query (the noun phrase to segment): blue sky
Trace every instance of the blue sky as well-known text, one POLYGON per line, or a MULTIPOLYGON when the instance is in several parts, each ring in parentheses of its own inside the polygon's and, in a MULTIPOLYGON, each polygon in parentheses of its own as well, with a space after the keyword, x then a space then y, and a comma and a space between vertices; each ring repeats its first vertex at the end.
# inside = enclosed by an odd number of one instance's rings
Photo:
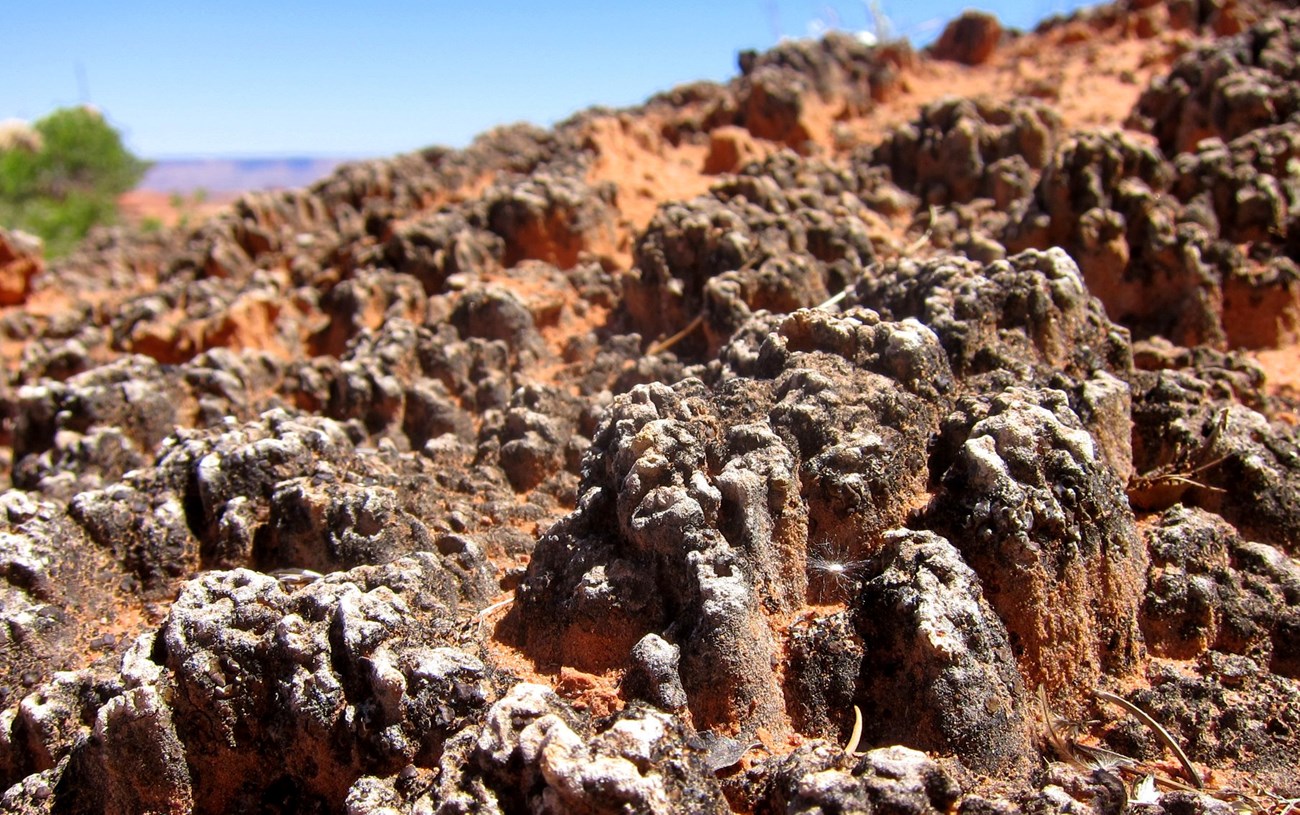
MULTIPOLYGON (((770 48, 780 36, 805 36, 827 26, 856 30, 870 27, 868 3, 782 0, 719 0, 707 3, 626 3, 610 2, 529 3, 489 0, 473 3, 397 0, 370 2, 237 0, 146 2, 139 0, 0 0, 7 37, 0 51, 0 118, 37 119, 57 107, 91 101, 125 133, 129 147, 147 158, 211 156, 381 156, 438 144, 461 146, 486 128, 519 120, 548 125, 594 103, 615 107, 637 104, 655 92, 698 79, 724 81, 736 73, 735 53, 744 48, 770 48)), ((958 0, 881 0, 878 4, 895 30, 923 43, 969 4, 958 0)), ((1080 7, 1080 0, 988 0, 978 7, 995 12, 1008 26, 1030 27, 1043 17, 1080 7)))

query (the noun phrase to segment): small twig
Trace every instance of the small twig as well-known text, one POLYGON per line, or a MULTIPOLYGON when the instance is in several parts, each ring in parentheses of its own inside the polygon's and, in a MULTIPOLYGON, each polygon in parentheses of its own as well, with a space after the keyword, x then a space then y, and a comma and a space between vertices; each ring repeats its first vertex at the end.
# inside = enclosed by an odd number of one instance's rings
POLYGON ((1116 705, 1140 720, 1158 736, 1174 753, 1182 765, 1189 779, 1198 790, 1204 788, 1204 781, 1199 772, 1173 737, 1152 717, 1136 705, 1120 696, 1097 688, 1093 694, 1098 698, 1116 705))

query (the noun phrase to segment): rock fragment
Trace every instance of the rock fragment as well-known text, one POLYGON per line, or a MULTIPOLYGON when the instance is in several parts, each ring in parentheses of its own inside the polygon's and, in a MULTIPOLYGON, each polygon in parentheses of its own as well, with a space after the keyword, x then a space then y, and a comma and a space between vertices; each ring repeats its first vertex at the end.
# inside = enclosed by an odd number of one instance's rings
POLYGON ((930 55, 937 59, 956 62, 975 67, 987 62, 996 50, 1003 33, 1002 27, 996 17, 984 12, 969 10, 947 24, 939 38, 930 49, 930 55))

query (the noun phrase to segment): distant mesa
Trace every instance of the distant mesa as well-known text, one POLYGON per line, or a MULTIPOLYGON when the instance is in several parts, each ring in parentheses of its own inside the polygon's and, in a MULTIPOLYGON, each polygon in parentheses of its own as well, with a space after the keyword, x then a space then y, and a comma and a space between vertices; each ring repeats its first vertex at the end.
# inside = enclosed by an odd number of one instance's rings
POLYGON ((186 193, 201 189, 213 194, 234 193, 258 190, 304 187, 328 175, 349 158, 293 157, 277 158, 194 158, 157 160, 146 174, 138 188, 139 190, 169 193, 186 193))

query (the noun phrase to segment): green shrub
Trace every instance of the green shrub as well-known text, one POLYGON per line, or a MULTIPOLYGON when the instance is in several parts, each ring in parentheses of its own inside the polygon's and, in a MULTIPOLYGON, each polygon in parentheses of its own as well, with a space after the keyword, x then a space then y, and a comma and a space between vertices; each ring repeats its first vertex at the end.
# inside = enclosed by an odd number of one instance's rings
POLYGON ((116 197, 134 187, 149 166, 124 148, 119 133, 94 109, 83 107, 56 110, 32 126, 36 138, 14 139, 0 148, 0 224, 38 234, 45 242, 47 255, 56 256, 68 252, 94 225, 114 222, 117 214, 116 197))

